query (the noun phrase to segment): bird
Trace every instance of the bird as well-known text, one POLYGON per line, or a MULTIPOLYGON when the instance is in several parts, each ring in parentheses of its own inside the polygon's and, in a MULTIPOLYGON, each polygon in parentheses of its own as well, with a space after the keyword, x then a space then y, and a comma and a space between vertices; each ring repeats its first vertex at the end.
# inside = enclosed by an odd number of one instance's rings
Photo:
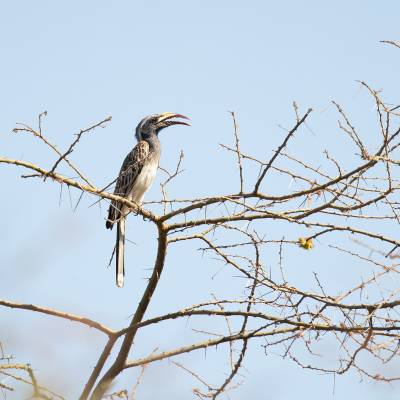
MULTIPOLYGON (((161 145, 158 135, 161 130, 170 126, 177 125, 191 125, 187 122, 178 119, 190 120, 185 115, 168 112, 150 115, 142 119, 136 128, 135 135, 138 143, 127 155, 122 164, 115 186, 114 194, 126 198, 140 206, 146 192, 151 186, 155 178, 159 163, 161 152, 161 145)), ((124 264, 125 226, 125 220, 131 209, 127 206, 113 199, 108 210, 108 217, 106 221, 106 229, 112 229, 115 223, 117 224, 116 245, 116 283, 118 287, 123 287, 125 271, 124 264)))

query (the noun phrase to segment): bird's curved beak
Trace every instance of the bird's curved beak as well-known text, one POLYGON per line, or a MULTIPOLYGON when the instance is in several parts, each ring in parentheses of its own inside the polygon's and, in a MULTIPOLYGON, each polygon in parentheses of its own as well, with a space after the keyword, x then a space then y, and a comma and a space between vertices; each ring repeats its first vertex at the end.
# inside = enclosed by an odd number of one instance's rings
POLYGON ((187 122, 178 120, 175 119, 178 118, 187 120, 191 119, 181 114, 178 114, 167 112, 160 115, 159 119, 157 123, 163 127, 166 127, 174 125, 184 125, 189 126, 191 125, 187 122))

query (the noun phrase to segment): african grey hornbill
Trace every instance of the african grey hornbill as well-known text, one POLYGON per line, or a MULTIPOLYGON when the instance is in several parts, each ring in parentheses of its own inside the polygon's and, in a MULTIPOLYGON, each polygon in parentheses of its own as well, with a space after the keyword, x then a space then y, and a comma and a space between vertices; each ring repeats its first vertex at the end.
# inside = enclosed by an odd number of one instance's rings
MULTIPOLYGON (((190 125, 187 123, 174 118, 189 119, 180 114, 166 112, 161 114, 153 115, 144 118, 138 125, 136 129, 136 138, 138 143, 126 157, 123 163, 118 177, 116 183, 114 194, 124 197, 140 205, 143 199, 145 193, 150 187, 155 177, 158 167, 160 158, 161 146, 158 137, 158 133, 166 127, 179 124, 184 125, 190 125)), ((125 219, 131 210, 130 208, 116 201, 112 201, 109 208, 108 217, 105 228, 112 229, 115 222, 117 223, 116 252, 116 283, 118 287, 122 287, 124 282, 124 254, 125 232, 125 219)))

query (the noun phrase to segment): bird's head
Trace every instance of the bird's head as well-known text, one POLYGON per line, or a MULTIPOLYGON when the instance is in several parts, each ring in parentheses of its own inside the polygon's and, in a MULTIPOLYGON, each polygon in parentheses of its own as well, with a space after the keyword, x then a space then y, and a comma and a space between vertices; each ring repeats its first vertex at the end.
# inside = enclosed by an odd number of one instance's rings
POLYGON ((161 130, 167 127, 174 125, 185 125, 190 126, 188 122, 181 121, 176 118, 184 119, 188 120, 189 118, 183 115, 169 112, 159 114, 151 115, 144 118, 138 125, 136 129, 136 137, 138 141, 146 139, 153 135, 157 135, 161 130))

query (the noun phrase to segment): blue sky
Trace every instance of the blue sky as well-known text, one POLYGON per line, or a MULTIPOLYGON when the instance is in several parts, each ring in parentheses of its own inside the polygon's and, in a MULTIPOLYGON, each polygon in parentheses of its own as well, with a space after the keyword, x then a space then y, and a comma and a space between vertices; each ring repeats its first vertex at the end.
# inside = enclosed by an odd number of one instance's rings
MULTIPOLYGON (((183 149, 185 173, 171 189, 171 195, 184 197, 234 191, 238 181, 232 157, 221 150, 218 143, 232 144, 232 123, 228 111, 235 110, 239 122, 243 151, 262 157, 268 156, 294 121, 292 103, 295 99, 303 111, 310 107, 315 110, 297 146, 305 158, 312 160, 325 148, 340 154, 342 150, 336 123, 338 119, 330 102, 333 98, 347 108, 367 141, 374 141, 372 102, 356 81, 364 80, 376 88, 384 88, 385 99, 398 103, 400 50, 378 43, 384 39, 398 40, 399 3, 386 1, 293 2, 204 0, 178 1, 26 1, 17 0, 0 4, 1 155, 31 161, 50 168, 55 159, 41 143, 28 135, 10 133, 17 121, 35 125, 39 112, 49 111, 43 126, 47 136, 63 150, 70 142, 74 133, 110 115, 114 117, 106 129, 100 129, 85 138, 72 158, 99 187, 115 178, 123 158, 135 143, 133 132, 138 121, 145 115, 165 111, 178 112, 192 117, 192 129, 178 127, 163 133, 161 166, 172 169, 183 149)), ((135 244, 129 247, 127 257, 134 261, 129 268, 126 287, 121 291, 114 287, 114 271, 106 268, 115 236, 104 228, 106 206, 88 208, 94 199, 85 197, 76 212, 71 209, 80 194, 65 189, 61 195, 57 183, 18 179, 22 170, 1 166, 3 216, 0 237, 0 288, 3 298, 20 302, 27 302, 87 315, 116 327, 126 324, 143 288, 143 281, 153 261, 155 235, 152 227, 138 218, 130 217, 128 231, 135 244)), ((0 314, 1 340, 5 348, 20 361, 30 362, 45 382, 52 382, 70 398, 75 398, 103 346, 103 338, 87 329, 26 312, 2 310, 0 314)), ((288 361, 272 355, 265 358, 256 345, 250 352, 244 383, 231 397, 252 399, 329 398, 340 400, 349 398, 394 399, 397 387, 359 381, 356 374, 335 378, 303 370, 288 361)), ((216 270, 206 266, 213 261, 192 255, 198 246, 194 244, 170 250, 166 272, 148 315, 170 311, 207 299, 211 292, 226 293, 222 287, 229 274, 211 279, 216 270)), ((139 399, 164 398, 187 399, 194 382, 185 373, 163 362, 148 368, 139 399)), ((186 324, 167 324, 162 337, 155 331, 140 339, 142 355, 158 346, 167 348, 195 338, 186 324)), ((190 365, 213 373, 222 380, 225 372, 224 364, 211 366, 214 350, 205 359, 203 353, 184 360, 190 365)), ((145 198, 152 200, 160 197, 158 180, 145 198)), ((325 274, 332 284, 341 281, 334 271, 325 274)), ((119 382, 122 386, 134 377, 133 373, 119 382)), ((305 286, 309 284, 305 275, 297 280, 305 286)), ((227 292, 236 289, 234 280, 227 292)))

